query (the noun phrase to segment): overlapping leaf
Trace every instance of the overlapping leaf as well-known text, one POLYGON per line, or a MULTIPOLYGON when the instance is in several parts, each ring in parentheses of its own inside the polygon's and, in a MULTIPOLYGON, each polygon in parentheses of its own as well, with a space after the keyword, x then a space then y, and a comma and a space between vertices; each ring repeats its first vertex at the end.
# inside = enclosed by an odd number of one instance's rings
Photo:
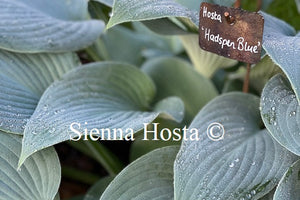
MULTIPOLYGON (((261 121, 259 110, 259 100, 256 96, 240 93, 229 93, 216 98, 203 108, 193 121, 189 129, 196 128, 199 132, 200 136, 199 141, 184 141, 178 154, 175 163, 174 171, 175 175, 175 200, 210 199, 225 199, 230 200, 243 199, 258 199, 262 197, 275 187, 284 173, 292 163, 296 161, 297 157, 281 146, 269 135, 267 130, 260 130, 261 121), (223 139, 216 141, 210 140, 207 135, 214 136, 221 136, 225 133, 223 139), (221 124, 213 126, 212 129, 207 130, 210 124, 216 122, 221 124)), ((188 138, 192 135, 188 133, 188 138)))
POLYGON ((300 57, 299 59, 300 51, 300 34, 295 35, 297 34, 293 27, 280 20, 265 13, 262 13, 264 17, 265 21, 263 41, 263 47, 267 53, 277 65, 279 65, 284 72, 287 76, 292 85, 292 87, 296 94, 297 98, 300 104, 300 67, 299 69, 300 63, 300 57))
POLYGON ((300 136, 299 132, 300 128, 300 107, 295 94, 291 88, 290 84, 287 79, 280 75, 277 75, 270 80, 267 84, 263 91, 261 101, 261 114, 265 125, 272 135, 279 143, 292 152, 300 156, 300 136))
POLYGON ((164 140, 161 137, 162 134, 164 138, 168 138, 169 134, 167 130, 175 131, 182 136, 181 126, 181 124, 177 123, 173 120, 170 120, 164 119, 160 117, 153 122, 148 125, 146 129, 143 130, 138 132, 135 136, 135 141, 131 144, 130 151, 130 161, 133 161, 142 156, 156 149, 168 146, 176 145, 180 145, 181 143, 181 139, 177 140, 179 138, 173 135, 172 136, 170 140, 164 140), (151 131, 156 131, 156 134, 152 134, 154 133, 151 131), (155 137, 156 135, 157 139, 155 137))
POLYGON ((43 199, 52 200, 56 196, 60 182, 61 174, 59 160, 54 148, 49 148, 42 151, 38 152, 28 159, 18 171, 17 166, 21 148, 21 137, 16 135, 4 133, 5 132, 0 131, 0 199, 6 200, 10 199, 19 200, 39 200, 43 199))
POLYGON ((238 61, 227 58, 218 55, 204 50, 199 47, 198 40, 198 36, 194 34, 190 34, 192 35, 181 36, 180 38, 194 66, 198 72, 207 77, 212 77, 215 72, 220 68, 224 68, 232 66, 238 63, 236 62, 238 61))
POLYGON ((300 197, 300 160, 299 160, 291 166, 287 171, 281 180, 278 186, 274 195, 274 200, 292 199, 296 199, 295 200, 300 197))
POLYGON ((83 21, 87 18, 87 1, 83 0, 59 1, 58 0, 50 1, 26 0, 28 1, 14 0, 0 0, 0 48, 18 52, 57 52, 78 50, 91 44, 99 37, 104 28, 104 23, 100 21, 92 20, 83 21))
POLYGON ((216 4, 227 6, 233 5, 232 4, 236 1, 234 0, 199 0, 201 1, 197 0, 175 0, 175 1, 188 8, 192 10, 194 10, 199 11, 200 5, 202 2, 206 2, 216 4))
MULTIPOLYGON (((197 32, 197 27, 199 23, 199 15, 200 3, 203 1, 187 0, 186 1, 180 0, 166 0, 162 1, 156 0, 115 0, 113 7, 113 15, 110 20, 107 26, 109 28, 113 26, 124 22, 135 21, 146 21, 146 25, 157 32, 167 34, 183 34, 186 32, 197 32), (150 21, 154 20, 153 23, 150 21)), ((231 5, 233 2, 233 0, 220 1, 221 0, 211 0, 208 2, 215 3, 219 3, 223 5, 231 5)))
POLYGON ((25 54, 13 53, 2 50, 0 50, 0 97, 0 129, 11 133, 22 134, 27 121, 34 111, 39 99, 42 94, 50 84, 61 77, 65 73, 79 64, 78 58, 73 53, 55 54, 25 54))
POLYGON ((172 147, 167 147, 158 149, 151 152, 140 158, 132 163, 128 166, 113 180, 104 193, 100 199, 103 200, 121 200, 134 199, 136 200, 153 199, 161 200, 166 199, 173 199, 174 192, 173 185, 173 165, 178 149, 177 145, 172 147))
POLYGON ((258 92, 261 92, 268 81, 271 78, 275 75, 282 72, 278 66, 274 64, 274 63, 270 58, 269 56, 265 56, 256 66, 251 69, 250 76, 250 82, 251 86, 255 88, 258 92))
MULTIPOLYGON (((35 111, 27 124, 24 134, 22 153, 20 160, 21 165, 26 158, 36 151, 73 138, 76 138, 85 133, 86 128, 88 136, 90 131, 95 128, 99 130, 102 139, 113 139, 113 128, 122 129, 122 131, 116 131, 116 135, 115 139, 122 139, 128 134, 142 129, 145 123, 151 123, 159 114, 159 112, 151 112, 150 104, 155 94, 155 87, 151 79, 134 66, 124 64, 111 62, 105 62, 101 63, 94 63, 83 67, 77 68, 65 75, 63 79, 52 84, 44 93, 35 111), (101 131, 101 129, 111 129, 111 134, 107 131, 101 131)), ((172 103, 176 108, 177 105, 172 103)))
MULTIPOLYGON (((101 56, 107 61, 111 60, 116 61, 124 62, 140 66, 144 60, 143 57, 154 57, 155 54, 160 56, 165 55, 171 55, 177 53, 180 49, 170 46, 175 43, 169 38, 163 37, 156 34, 148 30, 145 26, 140 23, 134 23, 133 25, 136 30, 135 31, 119 26, 109 29, 106 33, 101 36, 101 40, 105 48, 98 51, 101 56)), ((178 37, 177 40, 178 43, 178 37)))
POLYGON ((107 25, 108 29, 113 26, 124 22, 135 21, 141 21, 158 19, 172 17, 183 17, 193 22, 194 26, 198 25, 198 20, 197 13, 172 0, 166 0, 162 1, 156 0, 129 0, 131 1, 123 0, 114 0, 113 11, 112 9, 113 15, 107 25))
POLYGON ((189 124, 190 122, 200 109, 208 102, 218 94, 214 86, 210 80, 197 73, 190 64, 180 59, 176 58, 164 57, 150 60, 142 66, 142 70, 150 76, 154 81, 157 87, 157 93, 156 100, 160 100, 165 98, 169 96, 176 96, 180 97, 183 101, 185 105, 185 124, 189 124))

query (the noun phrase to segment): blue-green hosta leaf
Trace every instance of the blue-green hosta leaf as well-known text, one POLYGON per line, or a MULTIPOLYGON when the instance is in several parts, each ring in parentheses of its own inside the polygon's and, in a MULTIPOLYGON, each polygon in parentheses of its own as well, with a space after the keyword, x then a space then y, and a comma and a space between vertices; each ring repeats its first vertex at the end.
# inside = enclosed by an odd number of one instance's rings
POLYGON ((162 117, 174 119, 175 121, 179 123, 183 120, 184 116, 184 104, 180 98, 176 97, 167 97, 167 98, 160 100, 162 101, 157 102, 154 108, 155 111, 162 113, 162 117))
MULTIPOLYGON (((250 77, 250 86, 254 89, 260 94, 268 81, 271 78, 279 73, 283 74, 282 70, 274 63, 270 57, 266 55, 260 60, 261 61, 251 68, 250 77)), ((243 81, 247 70, 246 69, 245 67, 240 67, 237 72, 231 76, 229 76, 229 79, 235 80, 237 79, 241 81, 243 81)), ((238 85, 241 87, 239 90, 240 92, 242 88, 243 83, 238 85)))
POLYGON ((35 109, 39 99, 39 97, 30 90, 22 85, 5 76, 0 75, 0 121, 1 119, 0 125, 0 129, 4 131, 18 134, 22 134, 28 119, 30 118, 35 109))
POLYGON ((14 0, 22 3, 30 7, 48 14, 49 15, 55 18, 61 19, 64 20, 84 20, 88 18, 87 1, 85 0, 53 0, 49 1, 31 0, 14 0))
POLYGON ((99 200, 101 196, 107 187, 113 179, 113 177, 106 177, 101 179, 92 186, 87 193, 84 198, 84 200, 99 200))
MULTIPOLYGON (((218 199, 235 200, 244 198, 256 200, 262 197, 275 187, 284 173, 290 165, 298 159, 295 155, 291 153, 275 141, 268 133, 266 129, 260 130, 261 121, 259 110, 259 98, 252 95, 241 93, 228 93, 214 99, 201 110, 188 129, 195 128, 199 131, 199 141, 183 141, 180 151, 177 156, 174 169, 175 177, 175 200, 210 199, 218 199), (221 140, 215 141, 209 139, 208 135, 217 137, 220 136, 221 140), (215 122, 220 124, 210 125, 215 122)), ((187 137, 191 136, 189 133, 187 137)))
POLYGON ((290 167, 282 178, 277 188, 274 196, 274 200, 282 200, 287 199, 291 200, 296 199, 294 200, 299 199, 300 195, 300 160, 299 160, 296 162, 290 167))
POLYGON ((42 94, 53 81, 58 79, 65 73, 79 64, 77 56, 71 53, 57 54, 25 54, 13 53, 2 50, 0 50, 0 117, 0 129, 10 133, 23 134, 24 128, 28 119, 29 119, 35 109, 39 99, 42 94))
MULTIPOLYGON (((158 34, 165 35, 183 35, 187 34, 188 28, 186 27, 178 21, 174 20, 176 19, 170 18, 173 20, 171 20, 167 18, 158 18, 160 19, 155 19, 144 21, 142 23, 147 26, 150 30, 158 34)), ((197 27, 194 26, 196 25, 193 25, 190 31, 192 32, 196 32, 197 27)))
POLYGON ((18 171, 17 166, 21 148, 21 137, 16 135, 4 133, 5 132, 0 131, 0 199, 9 200, 53 200, 58 191, 61 175, 60 165, 58 157, 53 147, 51 147, 42 151, 38 152, 28 159, 18 171))
POLYGON ((24 132, 23 146, 20 160, 20 164, 35 151, 39 150, 70 139, 80 137, 87 128, 88 136, 91 130, 96 131, 94 128, 99 129, 100 135, 103 133, 102 139, 113 139, 113 129, 122 129, 122 131, 116 131, 116 139, 123 138, 128 134, 136 132, 144 127, 144 123, 151 123, 159 114, 159 112, 151 112, 150 104, 155 94, 155 87, 150 78, 135 67, 125 64, 110 62, 104 62, 102 63, 95 63, 85 66, 77 68, 65 75, 61 81, 54 82, 44 93, 34 113, 28 122, 24 132), (111 134, 106 131, 100 131, 107 128, 111 130, 111 134))
POLYGON ((101 3, 109 7, 112 7, 113 5, 113 0, 92 0, 100 3, 101 3))
POLYGON ((142 66, 142 70, 150 76, 154 81, 157 87, 157 93, 156 100, 158 101, 170 96, 176 96, 180 97, 183 101, 185 105, 185 118, 184 122, 188 124, 202 107, 213 98, 217 95, 216 89, 210 80, 197 73, 189 63, 177 58, 166 57, 164 58, 159 58, 150 60, 142 66))
POLYGON ((100 200, 127 200, 132 199, 139 200, 152 199, 163 200, 167 199, 169 200, 173 199, 174 192, 173 185, 173 165, 176 155, 178 151, 178 146, 172 146, 158 149, 153 151, 138 159, 125 168, 111 183, 103 194, 100 200))
POLYGON ((104 28, 104 24, 102 21, 92 20, 84 20, 87 16, 87 0, 80 0, 64 1, 63 2, 57 0, 44 2, 37 0, 29 0, 25 1, 17 0, 0 0, 0 48, 18 52, 57 52, 78 50, 91 44, 99 37, 104 28))
MULTIPOLYGON (((130 161, 133 161, 142 156, 156 149, 168 146, 176 145, 180 145, 181 144, 181 140, 163 140, 163 138, 161 138, 161 131, 166 128, 170 130, 181 128, 182 126, 181 124, 177 123, 173 120, 170 120, 159 117, 153 122, 147 126, 147 130, 150 133, 146 135, 145 134, 145 129, 136 133, 135 137, 135 141, 131 144, 130 151, 130 161), (158 140, 154 140, 154 134, 149 134, 152 133, 150 132, 155 130, 157 127, 157 134, 158 140), (149 140, 144 140, 147 139, 149 140)), ((168 139, 168 134, 166 130, 164 133, 164 137, 168 139)), ((182 135, 181 130, 178 131, 178 133, 182 135)))
POLYGON ((192 35, 180 36, 180 38, 193 64, 197 71, 206 77, 212 77, 215 72, 220 68, 223 67, 223 68, 232 66, 238 63, 236 62, 238 61, 227 58, 218 55, 201 49, 199 46, 198 41, 198 35, 194 35, 190 34, 192 35))
POLYGON ((299 14, 300 12, 300 0, 295 0, 298 10, 299 14))
POLYGON ((157 48, 163 51, 167 51, 173 54, 178 54, 183 52, 184 50, 182 45, 178 37, 179 36, 165 36, 155 33, 145 26, 146 25, 140 22, 133 22, 132 25, 135 31, 140 34, 145 35, 143 36, 148 38, 147 39, 151 41, 154 45, 152 48, 157 48))
POLYGON ((54 199, 55 200, 60 200, 60 196, 59 193, 57 193, 54 199))
POLYGON ((263 91, 262 95, 261 104, 261 115, 263 119, 265 125, 272 135, 279 143, 292 152, 300 156, 300 107, 296 98, 295 94, 291 88, 290 84, 287 79, 280 75, 277 75, 270 80, 267 84, 263 91))
POLYGON ((139 66, 144 62, 144 57, 146 58, 151 57, 151 52, 159 52, 158 56, 167 55, 171 55, 181 53, 183 49, 180 42, 176 36, 161 36, 152 32, 140 22, 136 22, 132 24, 134 30, 126 28, 121 26, 117 26, 107 31, 101 36, 99 42, 103 45, 100 50, 99 45, 95 47, 99 56, 106 61, 117 61, 124 62, 132 64, 139 66), (123 49, 126 48, 126 51, 123 49))
POLYGON ((267 53, 277 65, 279 65, 284 72, 287 76, 292 85, 292 87, 295 92, 300 104, 300 78, 299 80, 300 74, 300 57, 299 59, 300 51, 300 34, 296 34, 294 28, 282 21, 265 13, 262 13, 265 20, 263 42, 263 47, 267 53))
MULTIPOLYGON (((251 69, 250 76, 250 82, 251 86, 255 88, 260 94, 268 80, 271 78, 275 75, 279 73, 282 73, 281 69, 271 60, 269 56, 265 56, 260 62, 251 69)), ((243 76, 244 77, 245 72, 246 74, 246 69, 244 68, 242 69, 245 69, 243 76)))
POLYGON ((234 0, 175 0, 175 1, 188 8, 192 10, 194 10, 199 11, 200 7, 200 5, 202 2, 206 2, 210 3, 217 4, 225 6, 230 6, 236 1, 234 0))
MULTIPOLYGON (((113 26, 124 22, 135 21, 145 21, 147 26, 149 25, 149 27, 157 32, 165 34, 183 34, 187 32, 197 32, 197 28, 199 23, 199 13, 200 5, 204 0, 196 1, 198 0, 162 0, 164 1, 156 0, 115 0, 113 7, 113 15, 110 20, 107 26, 109 28, 113 26), (153 19, 154 23, 151 22, 153 19), (158 26, 154 25, 157 24, 158 26)), ((233 0, 228 0, 224 1, 218 0, 208 0, 212 3, 216 3, 230 6, 233 2, 233 0)))
MULTIPOLYGON (((120 26, 117 26, 109 30, 101 36, 101 40, 105 47, 106 54, 103 53, 103 50, 99 50, 99 54, 107 61, 111 60, 112 61, 117 61, 124 62, 140 66, 144 61, 143 57, 146 50, 153 49, 158 49, 165 54, 172 54, 173 49, 171 49, 171 42, 166 39, 162 38, 161 36, 155 35, 149 31, 141 31, 139 27, 137 32, 120 26)), ((135 24, 134 27, 144 26, 141 24, 139 25, 135 24)), ((174 53, 176 52, 174 49, 174 53)))
MULTIPOLYGON (((112 11, 113 15, 107 25, 107 29, 111 27, 118 24, 131 21, 141 21, 158 19, 172 17, 179 17, 184 18, 193 24, 194 27, 198 26, 198 15, 196 11, 190 10, 184 6, 172 0, 163 0, 165 1, 157 0, 129 0, 131 1, 123 0, 115 0, 112 11)), ((175 22, 178 23, 180 22, 175 22)))
POLYGON ((55 200, 60 200, 60 198, 59 193, 57 193, 54 199, 55 200))

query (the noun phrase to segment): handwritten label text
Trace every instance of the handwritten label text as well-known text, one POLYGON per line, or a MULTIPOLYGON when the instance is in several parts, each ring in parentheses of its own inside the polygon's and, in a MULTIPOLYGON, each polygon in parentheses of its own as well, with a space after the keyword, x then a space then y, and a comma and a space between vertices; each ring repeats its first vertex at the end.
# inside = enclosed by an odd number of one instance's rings
POLYGON ((245 41, 244 37, 238 37, 236 41, 232 41, 229 39, 224 38, 219 34, 215 35, 211 33, 211 30, 207 28, 201 27, 202 31, 205 31, 205 39, 207 39, 209 41, 216 43, 220 45, 221 49, 225 49, 223 48, 226 47, 239 50, 240 51, 250 52, 255 54, 259 53, 258 50, 259 45, 260 47, 260 42, 257 43, 257 45, 249 45, 248 42, 245 41))

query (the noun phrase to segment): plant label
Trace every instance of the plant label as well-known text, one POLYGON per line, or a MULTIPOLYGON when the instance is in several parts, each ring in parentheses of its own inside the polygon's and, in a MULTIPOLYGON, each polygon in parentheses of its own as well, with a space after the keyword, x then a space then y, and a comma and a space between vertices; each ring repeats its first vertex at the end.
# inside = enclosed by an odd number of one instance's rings
POLYGON ((246 11, 239 8, 232 8, 206 3, 201 3, 199 21, 199 44, 202 49, 226 57, 244 62, 253 64, 259 62, 261 56, 262 42, 264 23, 264 19, 259 13, 246 11))

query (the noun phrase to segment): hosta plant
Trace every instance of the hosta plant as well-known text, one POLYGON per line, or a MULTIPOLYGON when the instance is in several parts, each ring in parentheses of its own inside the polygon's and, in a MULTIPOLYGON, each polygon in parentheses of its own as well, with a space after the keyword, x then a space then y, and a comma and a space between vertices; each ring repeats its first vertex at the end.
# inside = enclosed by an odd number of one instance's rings
MULTIPOLYGON (((150 199, 171 200, 242 200, 251 199, 298 200, 300 195, 300 62, 299 1, 262 0, 260 15, 264 16, 263 52, 259 63, 251 67, 249 93, 241 92, 245 70, 243 63, 206 52, 198 47, 199 8, 203 0, 55 0, 49 1, 27 0, 0 0, 0 200, 56 200, 68 198, 61 186, 61 179, 66 178, 87 184, 91 188, 72 200, 146 200, 150 199), (99 171, 106 171, 100 175, 91 169, 86 171, 66 166, 58 148, 58 144, 90 158, 99 171), (106 140, 127 144, 116 149, 104 144, 106 140), (287 7, 291 14, 286 16, 287 7)), ((232 6, 235 0, 209 0, 210 3, 232 6)), ((253 10, 253 1, 243 1, 243 8, 253 10)))

